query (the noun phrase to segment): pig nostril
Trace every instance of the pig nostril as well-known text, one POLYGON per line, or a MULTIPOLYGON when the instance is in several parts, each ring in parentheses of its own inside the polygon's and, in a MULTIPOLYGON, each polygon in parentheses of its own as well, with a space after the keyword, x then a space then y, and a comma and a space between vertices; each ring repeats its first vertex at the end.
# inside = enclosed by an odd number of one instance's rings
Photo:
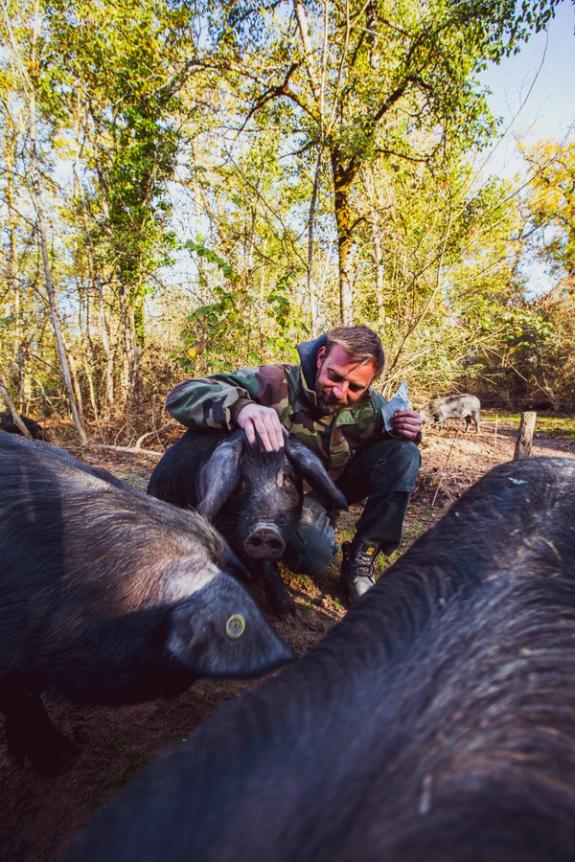
POLYGON ((248 556, 258 559, 271 559, 276 560, 280 558, 285 550, 285 543, 279 532, 276 528, 261 527, 250 534, 244 541, 244 549, 248 556))

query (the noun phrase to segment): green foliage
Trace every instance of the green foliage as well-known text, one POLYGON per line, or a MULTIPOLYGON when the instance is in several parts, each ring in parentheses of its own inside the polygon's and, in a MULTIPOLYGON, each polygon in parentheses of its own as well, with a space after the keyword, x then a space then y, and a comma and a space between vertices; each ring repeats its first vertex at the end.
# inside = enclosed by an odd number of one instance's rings
POLYGON ((537 418, 536 426, 537 430, 541 430, 546 434, 553 437, 560 437, 575 442, 575 417, 553 416, 546 416, 539 414, 537 418))
MULTIPOLYGON (((575 418, 570 416, 554 415, 538 412, 536 420, 535 433, 540 432, 551 437, 558 437, 575 442, 575 418)), ((512 423, 519 427, 521 416, 519 413, 511 414, 504 410, 503 414, 507 423, 512 423)), ((502 417, 501 412, 486 411, 482 411, 482 418, 494 422, 502 417)))
MULTIPOLYGON (((290 302, 288 296, 290 274, 283 274, 264 298, 268 317, 274 321, 278 335, 272 338, 261 330, 254 339, 255 322, 249 311, 254 302, 253 292, 241 280, 240 276, 227 261, 205 245, 203 238, 199 237, 196 241, 189 240, 184 243, 184 247, 208 263, 213 265, 225 280, 223 284, 212 283, 209 287, 209 301, 200 305, 187 317, 182 336, 185 352, 179 359, 182 366, 188 372, 200 369, 202 373, 212 373, 228 369, 233 365, 254 365, 265 361, 270 355, 283 350, 293 350, 293 339, 289 340, 290 330, 290 302)), ((208 276, 204 274, 207 283, 211 282, 208 276)))
POLYGON ((289 290, 291 278, 291 274, 287 273, 279 278, 274 288, 268 294, 267 301, 270 306, 271 314, 282 331, 284 331, 288 328, 291 305, 289 297, 289 290))
POLYGON ((57 2, 46 5, 46 20, 50 42, 42 62, 42 76, 45 86, 40 92, 45 115, 54 117, 54 101, 59 100, 58 120, 69 125, 80 123, 85 130, 81 153, 83 163, 82 194, 72 201, 75 222, 87 205, 97 218, 89 227, 94 250, 105 269, 110 271, 119 313, 132 319, 135 339, 141 344, 145 336, 143 301, 154 290, 152 276, 171 261, 176 239, 170 225, 171 205, 165 186, 173 175, 181 136, 174 121, 180 98, 172 80, 179 57, 171 37, 177 20, 166 3, 147 0, 143 3, 130 0, 120 8, 108 0, 96 5, 77 0, 71 4, 57 2))
POLYGON ((189 375, 270 361, 296 360, 295 343, 340 322, 343 280, 347 279, 350 320, 374 326, 384 336, 387 358, 386 393, 407 377, 413 391, 440 393, 463 380, 522 401, 536 395, 562 405, 572 402, 574 313, 568 285, 545 301, 526 301, 520 264, 530 230, 538 254, 554 265, 557 278, 574 274, 572 144, 544 144, 527 152, 534 176, 522 208, 497 177, 478 186, 468 157, 492 138, 495 125, 476 75, 486 63, 516 51, 531 32, 545 26, 556 5, 555 0, 518 4, 511 0, 369 0, 304 1, 301 29, 292 2, 130 0, 126 3, 44 0, 37 20, 31 3, 8 7, 25 61, 26 87, 8 62, 10 41, 0 60, 2 199, 16 198, 0 237, 7 268, 0 275, 0 356, 17 390, 33 386, 50 400, 58 386, 53 335, 39 286, 37 236, 26 194, 26 144, 15 111, 33 97, 37 118, 38 155, 51 222, 51 258, 65 335, 78 370, 76 383, 94 416, 126 398, 142 391, 138 378, 150 349, 175 358, 189 375), (182 247, 191 254, 180 270, 182 247))
POLYGON ((229 280, 231 284, 236 284, 239 280, 238 274, 234 272, 232 267, 222 258, 210 249, 205 246, 201 237, 198 237, 198 241, 188 240, 184 243, 183 247, 195 253, 200 257, 205 259, 209 263, 215 264, 221 272, 224 277, 229 280))
POLYGON ((575 275, 575 142, 560 144, 554 141, 543 141, 528 149, 522 148, 532 171, 532 178, 526 199, 526 204, 535 228, 534 244, 539 257, 567 275, 575 275))
POLYGON ((530 407, 534 405, 552 406, 556 410, 565 409, 572 405, 575 380, 575 362, 572 355, 573 336, 575 332, 575 311, 571 297, 557 296, 522 303, 513 308, 501 309, 492 325, 497 332, 497 339, 492 341, 483 352, 478 352, 467 372, 483 384, 484 390, 495 398, 504 393, 509 406, 530 407))

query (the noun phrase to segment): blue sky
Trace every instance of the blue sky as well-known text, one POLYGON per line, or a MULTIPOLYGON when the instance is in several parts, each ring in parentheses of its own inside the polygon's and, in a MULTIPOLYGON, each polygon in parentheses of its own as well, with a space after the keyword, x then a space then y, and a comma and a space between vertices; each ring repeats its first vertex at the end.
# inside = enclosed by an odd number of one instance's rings
POLYGON ((510 130, 491 155, 487 167, 488 173, 497 173, 509 177, 523 169, 521 158, 516 154, 516 140, 520 139, 529 143, 545 138, 563 139, 567 134, 572 140, 575 136, 575 5, 569 0, 563 0, 547 32, 534 35, 518 55, 503 60, 499 66, 494 64, 481 76, 481 80, 493 91, 488 100, 493 113, 504 120, 502 129, 512 123, 510 130), (522 102, 526 99, 525 105, 520 109, 522 102))
MULTIPOLYGON (((518 176, 517 188, 521 186, 526 174, 526 166, 517 149, 517 140, 530 144, 542 139, 575 140, 575 5, 569 0, 563 0, 547 31, 533 36, 517 55, 505 59, 498 65, 492 64, 480 77, 493 93, 487 98, 493 114, 502 119, 501 131, 505 133, 487 156, 483 154, 479 162, 482 166, 478 177, 494 174, 511 179, 518 176)), ((555 277, 543 262, 530 255, 523 261, 522 270, 526 280, 526 294, 532 296, 547 293, 555 284, 555 277)))

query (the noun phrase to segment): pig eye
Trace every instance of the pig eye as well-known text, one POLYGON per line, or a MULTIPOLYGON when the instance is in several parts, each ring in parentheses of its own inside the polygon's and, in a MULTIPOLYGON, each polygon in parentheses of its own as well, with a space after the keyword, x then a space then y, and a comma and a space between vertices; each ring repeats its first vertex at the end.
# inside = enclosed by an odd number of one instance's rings
POLYGON ((234 614, 229 617, 226 623, 226 634, 231 640, 239 639, 244 633, 246 625, 243 615, 239 614, 234 614))

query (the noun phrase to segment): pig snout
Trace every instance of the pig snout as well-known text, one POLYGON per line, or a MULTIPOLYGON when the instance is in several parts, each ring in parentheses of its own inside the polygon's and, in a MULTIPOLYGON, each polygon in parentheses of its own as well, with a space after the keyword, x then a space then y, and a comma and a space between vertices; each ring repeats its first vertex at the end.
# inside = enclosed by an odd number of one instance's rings
POLYGON ((243 542, 243 548, 247 556, 253 559, 279 560, 285 551, 285 542, 277 526, 271 523, 257 523, 243 542))

